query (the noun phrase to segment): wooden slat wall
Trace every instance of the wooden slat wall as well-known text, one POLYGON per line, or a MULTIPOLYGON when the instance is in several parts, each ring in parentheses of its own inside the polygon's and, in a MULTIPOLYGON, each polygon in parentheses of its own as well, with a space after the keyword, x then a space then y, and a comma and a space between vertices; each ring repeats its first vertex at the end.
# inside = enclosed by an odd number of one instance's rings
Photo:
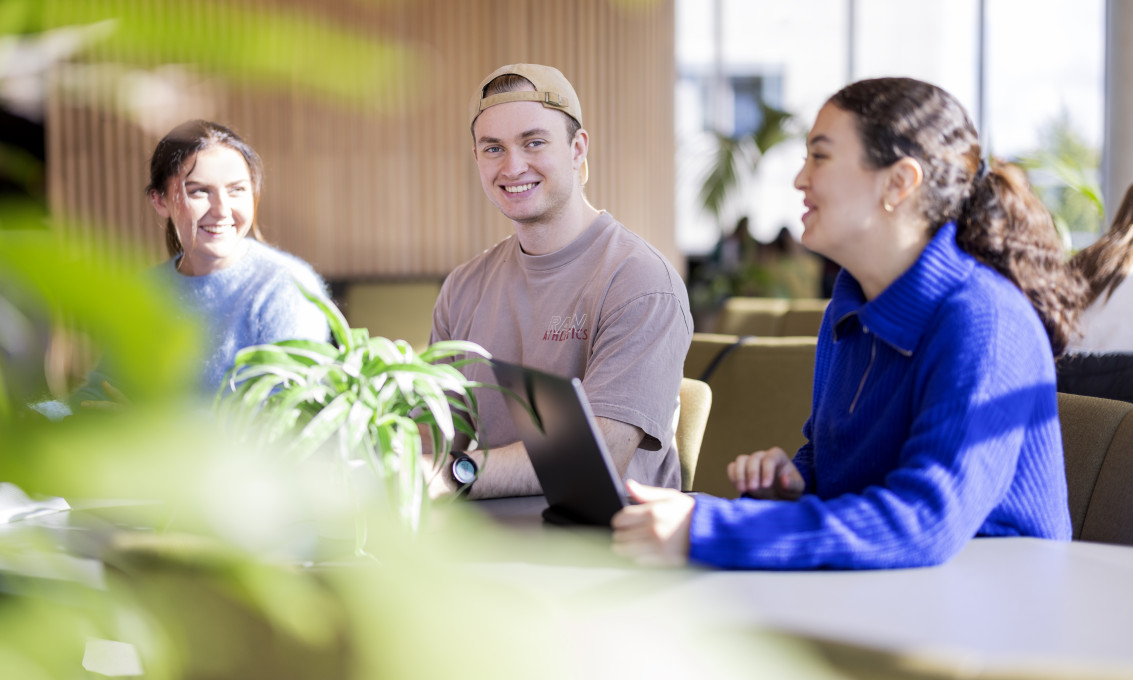
MULTIPOLYGON (((512 228, 482 194, 472 157, 466 109, 473 88, 489 71, 505 63, 528 61, 555 65, 571 79, 582 101, 586 128, 591 134, 589 199, 597 207, 606 208, 682 267, 674 238, 673 41, 673 0, 438 0, 414 2, 342 0, 241 0, 253 6, 286 8, 318 21, 410 47, 419 69, 409 59, 395 64, 399 93, 369 109, 330 103, 296 87, 256 87, 207 78, 183 68, 171 102, 144 87, 130 88, 113 50, 95 47, 86 63, 66 66, 57 73, 48 109, 48 168, 51 206, 56 215, 88 222, 86 239, 113 233, 143 245, 156 261, 165 256, 159 221, 144 196, 148 158, 157 139, 175 123, 191 117, 208 117, 234 127, 258 149, 266 163, 266 181, 259 215, 269 240, 311 262, 328 279, 440 276, 509 233, 512 228), (104 101, 145 103, 126 116, 89 104, 91 92, 104 101)), ((141 12, 149 0, 99 0, 120 13, 141 12)), ((293 46, 271 43, 261 47, 284 59, 293 46)), ((204 26, 185 31, 187 44, 209 35, 204 26)), ((145 68, 178 72, 176 66, 149 64, 145 68)), ((183 0, 189 6, 206 0, 183 0)))

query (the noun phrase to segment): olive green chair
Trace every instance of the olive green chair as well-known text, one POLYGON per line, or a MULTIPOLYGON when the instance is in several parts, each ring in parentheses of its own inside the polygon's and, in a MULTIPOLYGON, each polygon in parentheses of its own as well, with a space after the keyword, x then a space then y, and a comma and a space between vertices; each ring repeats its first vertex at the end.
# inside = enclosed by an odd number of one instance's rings
POLYGON ((1133 545, 1133 403, 1079 395, 1059 393, 1059 411, 1074 539, 1095 542, 1133 545))
POLYGON ((791 303, 783 317, 780 330, 780 336, 817 336, 827 307, 829 303, 829 299, 794 299, 791 303))
POLYGON ((762 337, 816 336, 829 299, 792 299, 745 297, 733 297, 726 300, 715 323, 715 332, 720 334, 751 335, 762 337))
POLYGON ((355 282, 347 285, 341 304, 343 313, 350 325, 357 328, 367 328, 371 336, 380 336, 392 339, 405 339, 416 351, 427 347, 432 325, 432 311, 441 287, 441 280, 382 281, 355 282))
POLYGON ((810 411, 817 338, 743 338, 733 335, 694 333, 684 367, 684 376, 699 379, 716 358, 721 357, 706 381, 712 391, 712 402, 696 467, 692 490, 728 497, 738 495, 727 478, 726 467, 737 455, 778 445, 792 455, 803 442, 802 429, 810 411))
POLYGON ((775 298, 733 297, 726 300, 715 323, 715 332, 724 335, 751 335, 763 337, 773 337, 780 336, 783 319, 790 305, 790 300, 775 298))

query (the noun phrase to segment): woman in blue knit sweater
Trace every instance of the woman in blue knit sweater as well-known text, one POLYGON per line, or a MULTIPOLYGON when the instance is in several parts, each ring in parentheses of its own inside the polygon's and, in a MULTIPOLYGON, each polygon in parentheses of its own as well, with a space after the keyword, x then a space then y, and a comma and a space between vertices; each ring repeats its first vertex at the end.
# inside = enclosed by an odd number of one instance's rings
MULTIPOLYGON (((325 284, 309 265, 298 258, 264 244, 256 218, 264 167, 257 152, 229 128, 209 121, 195 120, 178 125, 159 142, 151 158, 148 194, 157 213, 165 219, 165 241, 171 259, 152 272, 172 289, 183 309, 200 319, 203 332, 199 388, 206 393, 216 392, 240 348, 287 339, 327 340, 330 331, 323 313, 300 293, 296 281, 312 292, 326 296, 325 284)), ((70 400, 91 407, 110 404, 100 388, 104 386, 105 370, 99 368, 70 400)))
POLYGON ((781 569, 914 567, 941 563, 957 553, 973 536, 1027 536, 1067 540, 1071 534, 1055 387, 1054 358, 1069 344, 1086 287, 1067 267, 1050 217, 1015 166, 983 160, 975 130, 958 101, 938 87, 912 79, 888 78, 855 82, 834 95, 820 111, 807 141, 808 155, 794 185, 804 193, 803 244, 843 265, 819 335, 811 414, 803 429, 807 442, 792 458, 779 448, 739 456, 727 469, 742 498, 733 500, 687 495, 630 483, 630 492, 641 504, 624 509, 613 520, 615 551, 643 562, 682 563, 686 560, 719 567, 781 569))

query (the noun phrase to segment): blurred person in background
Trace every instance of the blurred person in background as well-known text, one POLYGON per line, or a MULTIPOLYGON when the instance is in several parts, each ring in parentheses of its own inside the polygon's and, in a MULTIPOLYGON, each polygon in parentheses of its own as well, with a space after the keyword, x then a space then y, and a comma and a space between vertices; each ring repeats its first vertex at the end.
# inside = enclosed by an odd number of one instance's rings
POLYGON ((1070 352, 1058 362, 1058 389, 1064 392, 1133 402, 1133 279, 1129 275, 1133 265, 1133 185, 1126 191, 1108 232, 1093 244, 1082 250, 1071 259, 1071 266, 1081 273, 1089 285, 1088 304, 1081 317, 1081 336, 1072 344, 1070 352))
POLYGON ((1072 258, 1071 263, 1085 278, 1089 286, 1088 305, 1081 315, 1081 338, 1073 344, 1073 350, 1084 352, 1114 352, 1133 353, 1133 280, 1128 276, 1133 266, 1133 185, 1125 193, 1109 231, 1093 244, 1082 250, 1072 258))

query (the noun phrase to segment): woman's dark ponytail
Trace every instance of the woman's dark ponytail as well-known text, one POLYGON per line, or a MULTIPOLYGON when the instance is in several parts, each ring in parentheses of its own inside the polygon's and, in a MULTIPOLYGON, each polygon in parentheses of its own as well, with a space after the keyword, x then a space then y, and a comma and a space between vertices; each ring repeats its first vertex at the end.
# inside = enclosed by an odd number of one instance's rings
POLYGON ((1068 266, 1051 215, 1031 189, 1022 170, 1014 165, 991 160, 986 176, 974 178, 972 191, 957 221, 957 242, 963 249, 1013 282, 1028 298, 1042 319, 1055 356, 1060 356, 1075 337, 1078 315, 1086 303, 1087 287, 1085 281, 1076 270, 1068 266))

